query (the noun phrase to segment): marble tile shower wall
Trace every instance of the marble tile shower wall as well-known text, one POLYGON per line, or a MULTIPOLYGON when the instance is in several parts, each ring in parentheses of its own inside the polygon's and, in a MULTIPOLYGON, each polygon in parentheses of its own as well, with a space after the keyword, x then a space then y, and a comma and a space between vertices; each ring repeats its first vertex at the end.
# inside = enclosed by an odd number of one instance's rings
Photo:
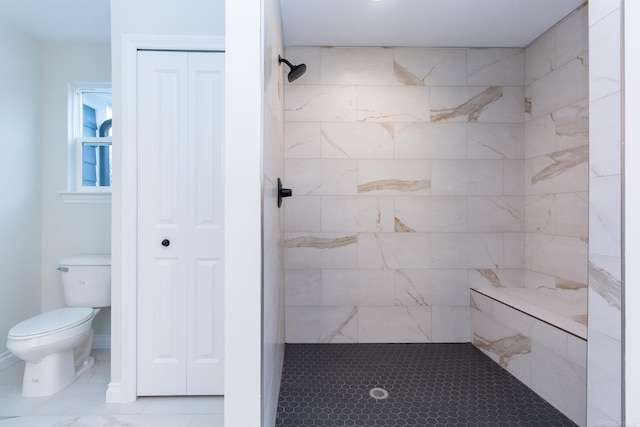
POLYGON ((588 42, 587 7, 583 6, 529 45, 525 50, 526 113, 525 118, 526 269, 525 286, 552 293, 560 297, 583 300, 586 309, 588 263, 588 235, 589 144, 588 42))
MULTIPOLYGON (((524 125, 525 84, 524 49, 343 48, 289 47, 285 54, 293 63, 306 62, 309 71, 299 80, 285 86, 285 185, 292 188, 294 197, 285 201, 285 260, 286 342, 469 342, 469 287, 487 285, 524 286, 525 249, 525 148, 524 125)), ((547 179, 536 188, 546 188, 547 179)))
POLYGON ((589 178, 590 182, 589 221, 589 280, 588 403, 587 409, 589 425, 620 425, 622 421, 622 326, 622 230, 621 189, 623 182, 621 167, 621 38, 621 2, 617 0, 589 0, 589 50, 591 58, 589 75, 591 116, 590 123, 590 161, 589 178))

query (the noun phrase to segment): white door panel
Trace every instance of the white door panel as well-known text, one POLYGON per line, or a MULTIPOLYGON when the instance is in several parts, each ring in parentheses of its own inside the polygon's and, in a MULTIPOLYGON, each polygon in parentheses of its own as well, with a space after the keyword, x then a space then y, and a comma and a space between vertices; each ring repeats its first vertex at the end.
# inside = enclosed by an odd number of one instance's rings
POLYGON ((224 56, 219 53, 154 52, 138 52, 138 59, 138 293, 138 395, 223 394, 223 251, 224 243, 222 177, 224 56))
POLYGON ((189 213, 188 219, 190 273, 189 278, 188 325, 187 332, 188 350, 187 387, 189 394, 223 394, 223 374, 223 262, 224 244, 223 211, 223 179, 222 168, 224 88, 224 58, 222 54, 193 53, 188 56, 189 90, 189 116, 188 121, 190 138, 188 183, 189 213))

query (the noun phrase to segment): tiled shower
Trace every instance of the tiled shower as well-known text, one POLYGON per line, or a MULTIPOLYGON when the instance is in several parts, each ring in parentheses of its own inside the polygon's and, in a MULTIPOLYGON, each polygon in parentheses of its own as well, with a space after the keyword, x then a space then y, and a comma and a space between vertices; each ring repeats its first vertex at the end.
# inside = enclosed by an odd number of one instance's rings
POLYGON ((286 340, 291 343, 390 342, 470 342, 468 288, 489 286, 530 287, 564 298, 579 299, 586 305, 588 246, 588 101, 587 8, 583 7, 525 48, 477 48, 288 47, 285 55, 295 61, 307 63, 308 73, 285 89, 285 181, 296 196, 287 202, 285 214, 286 316, 286 340))
MULTIPOLYGON (((285 88, 285 183, 295 191, 285 208, 286 296, 286 342, 314 343, 423 341, 470 341, 468 287, 522 286, 585 304, 588 289, 588 378, 575 378, 586 385, 586 420, 594 424, 621 423, 621 312, 622 272, 621 251, 620 16, 620 0, 591 0, 523 49, 471 49, 287 47, 286 56, 293 61, 308 63, 307 75, 285 88)), ((558 342, 574 361, 586 361, 587 349, 558 342)))
MULTIPOLYGON (((286 57, 307 64, 308 74, 285 88, 285 182, 295 193, 285 206, 285 265, 286 343, 429 343, 475 342, 470 326, 469 287, 525 287, 554 297, 578 301, 586 310, 589 266, 589 111, 588 24, 587 7, 582 7, 524 48, 287 47, 286 57)), ((587 345, 584 340, 571 340, 551 346, 560 356, 525 357, 526 364, 555 361, 577 365, 562 372, 572 372, 574 420, 581 424, 585 421, 587 345)), ((538 368, 524 366, 515 353, 515 369, 534 372, 538 368)))

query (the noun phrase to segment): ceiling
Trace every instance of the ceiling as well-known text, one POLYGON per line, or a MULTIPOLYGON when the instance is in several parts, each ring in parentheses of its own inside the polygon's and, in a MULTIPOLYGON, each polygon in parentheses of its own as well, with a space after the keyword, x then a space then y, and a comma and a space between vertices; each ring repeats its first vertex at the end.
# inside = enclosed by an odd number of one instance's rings
MULTIPOLYGON (((422 46, 445 47, 524 47, 586 0, 323 0, 280 0, 285 41, 285 45, 344 46, 422 46)), ((0 0, 0 19, 9 20, 37 38, 57 41, 110 42, 110 0, 0 0)))
POLYGON ((110 0, 0 0, 0 20, 6 20, 38 39, 61 42, 110 43, 110 0))
POLYGON ((586 1, 582 0, 354 0, 280 0, 281 6, 285 45, 336 46, 411 46, 434 47, 524 47, 586 1))

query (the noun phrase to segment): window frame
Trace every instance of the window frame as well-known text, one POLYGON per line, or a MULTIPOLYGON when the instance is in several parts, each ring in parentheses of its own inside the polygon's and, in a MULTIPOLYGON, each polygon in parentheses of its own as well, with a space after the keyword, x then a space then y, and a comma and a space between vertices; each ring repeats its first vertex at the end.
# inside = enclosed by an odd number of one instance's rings
POLYGON ((97 193, 111 192, 111 185, 105 186, 85 186, 83 183, 83 146, 85 143, 89 143, 93 145, 112 146, 112 137, 75 137, 75 154, 74 158, 75 170, 75 186, 76 192, 99 192, 97 193))
MULTIPOLYGON (((112 93, 112 82, 83 82, 69 84, 68 112, 69 116, 68 139, 68 191, 61 194, 65 202, 74 203, 102 203, 109 203, 111 198, 112 181, 109 186, 89 186, 83 185, 83 153, 82 148, 84 143, 99 144, 112 146, 112 137, 88 137, 82 136, 83 122, 83 94, 93 92, 107 92, 112 93)), ((97 123, 99 129, 101 123, 97 123)))

